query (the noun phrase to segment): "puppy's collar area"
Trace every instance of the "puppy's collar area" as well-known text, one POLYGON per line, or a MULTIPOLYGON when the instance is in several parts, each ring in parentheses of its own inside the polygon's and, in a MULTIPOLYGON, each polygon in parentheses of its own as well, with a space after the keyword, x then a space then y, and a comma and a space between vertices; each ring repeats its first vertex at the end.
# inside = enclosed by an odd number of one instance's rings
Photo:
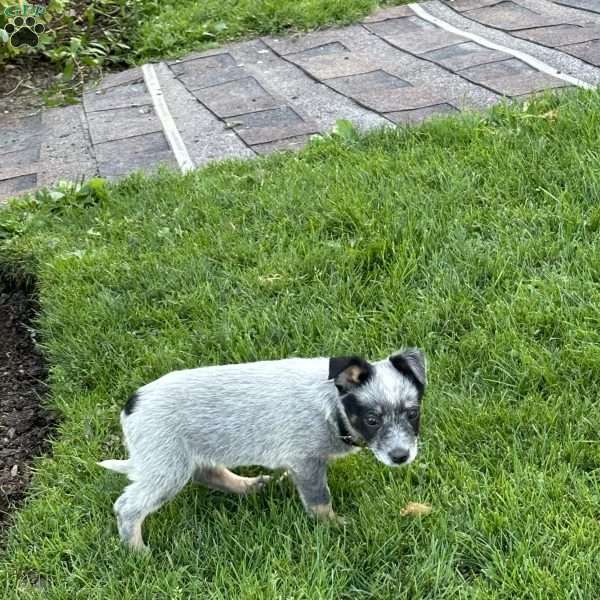
POLYGON ((357 439, 353 436, 344 422, 341 412, 338 409, 336 417, 337 433, 337 437, 346 444, 350 446, 359 447, 366 447, 363 441, 357 439))

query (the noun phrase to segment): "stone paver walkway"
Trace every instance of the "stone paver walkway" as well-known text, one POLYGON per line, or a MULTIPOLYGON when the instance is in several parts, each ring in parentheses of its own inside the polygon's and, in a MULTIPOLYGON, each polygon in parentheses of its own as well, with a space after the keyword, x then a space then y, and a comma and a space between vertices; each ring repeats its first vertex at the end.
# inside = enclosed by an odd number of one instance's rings
POLYGON ((98 175, 115 179, 135 170, 153 171, 159 163, 181 168, 230 157, 250 157, 283 149, 298 149, 314 134, 329 131, 338 119, 350 120, 363 130, 385 125, 417 123, 434 114, 484 109, 505 97, 518 98, 544 90, 572 86, 592 87, 600 84, 600 0, 435 0, 414 6, 401 6, 378 11, 357 25, 286 37, 271 37, 231 44, 222 48, 108 76, 95 88, 85 93, 81 105, 49 110, 32 118, 3 122, 0 128, 0 199, 62 180, 98 175), (149 83, 148 68, 159 82, 149 83))

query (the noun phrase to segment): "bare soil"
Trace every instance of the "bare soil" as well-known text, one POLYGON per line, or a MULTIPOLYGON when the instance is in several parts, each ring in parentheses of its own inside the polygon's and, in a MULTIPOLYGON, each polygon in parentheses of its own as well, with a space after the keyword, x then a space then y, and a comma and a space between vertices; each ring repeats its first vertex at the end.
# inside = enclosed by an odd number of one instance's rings
POLYGON ((48 437, 55 421, 53 415, 41 405, 46 389, 45 380, 47 372, 43 358, 36 348, 34 336, 31 326, 37 307, 33 289, 24 286, 18 287, 0 276, 0 537, 10 522, 10 513, 15 510, 23 499, 32 475, 31 466, 33 458, 49 450, 48 437))
POLYGON ((56 76, 50 63, 45 61, 35 61, 30 57, 24 57, 13 60, 10 64, 0 65, 0 122, 6 122, 35 114, 43 108, 44 102, 42 91, 48 89, 56 80, 56 76))

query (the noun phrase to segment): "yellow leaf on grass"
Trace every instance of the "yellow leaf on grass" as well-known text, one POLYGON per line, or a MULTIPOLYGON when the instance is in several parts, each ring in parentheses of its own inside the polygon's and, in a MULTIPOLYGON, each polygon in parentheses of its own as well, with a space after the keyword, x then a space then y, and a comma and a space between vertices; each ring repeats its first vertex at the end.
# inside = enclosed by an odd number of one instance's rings
POLYGON ((431 513, 432 509, 432 505, 428 504, 413 502, 409 502, 401 511, 401 516, 409 516, 416 517, 425 516, 431 513))
POLYGON ((558 110, 554 109, 547 112, 541 115, 542 117, 543 118, 549 121, 554 121, 557 119, 558 115, 558 110))

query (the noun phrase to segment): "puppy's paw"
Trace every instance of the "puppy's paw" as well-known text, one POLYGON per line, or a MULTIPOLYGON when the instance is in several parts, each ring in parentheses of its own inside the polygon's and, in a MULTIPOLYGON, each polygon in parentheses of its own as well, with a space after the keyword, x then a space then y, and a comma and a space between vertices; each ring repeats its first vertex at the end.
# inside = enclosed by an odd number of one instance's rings
POLYGON ((350 521, 348 517, 338 515, 338 514, 334 513, 334 514, 328 521, 329 524, 335 527, 341 528, 345 528, 349 525, 350 521))
POLYGON ((327 524, 338 527, 343 527, 347 525, 349 520, 336 514, 330 504, 323 504, 321 505, 315 505, 310 507, 311 514, 320 521, 327 524))
POLYGON ((130 552, 137 554, 144 555, 150 553, 150 549, 141 539, 137 538, 133 538, 126 540, 122 540, 124 547, 130 552))
POLYGON ((267 475, 260 475, 251 479, 253 481, 249 481, 245 493, 248 494, 260 493, 260 492, 264 491, 268 484, 273 480, 273 476, 267 475))

